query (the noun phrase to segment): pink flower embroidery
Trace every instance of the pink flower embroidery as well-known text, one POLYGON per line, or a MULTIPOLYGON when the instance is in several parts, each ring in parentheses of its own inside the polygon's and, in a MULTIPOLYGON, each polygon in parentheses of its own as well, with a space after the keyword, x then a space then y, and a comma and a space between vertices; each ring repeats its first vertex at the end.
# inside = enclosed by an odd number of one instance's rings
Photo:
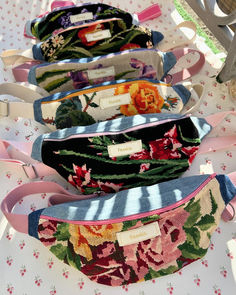
POLYGON ((96 181, 91 178, 91 169, 87 169, 86 164, 81 167, 77 166, 73 164, 73 168, 76 175, 69 175, 68 180, 69 184, 70 183, 78 189, 81 193, 85 192, 86 187, 91 188, 95 188, 95 192, 97 187, 97 191, 101 191, 101 190, 106 193, 110 193, 117 192, 122 188, 123 183, 121 183, 115 184, 110 182, 106 182, 104 183, 100 181, 96 181))
POLYGON ((140 169, 139 173, 141 173, 148 170, 150 166, 150 163, 145 163, 140 165, 140 169))
MULTIPOLYGON (((189 164, 191 164, 196 155, 197 152, 199 148, 199 146, 190 146, 184 147, 181 145, 183 144, 178 141, 177 137, 178 137, 176 124, 171 129, 164 134, 164 138, 159 139, 152 141, 149 142, 150 152, 149 151, 144 149, 140 152, 130 155, 130 159, 134 160, 147 159, 162 159, 166 160, 171 159, 177 159, 181 158, 184 154, 189 157, 188 158, 189 164)), ((150 168, 146 166, 142 166, 141 168, 140 166, 140 172, 144 172, 144 171, 149 169, 150 168)))
POLYGON ((122 187, 123 183, 116 184, 108 182, 106 182, 104 183, 99 181, 97 182, 102 191, 104 191, 106 193, 111 193, 118 192, 122 187))
POLYGON ((177 133, 177 129, 175 124, 174 127, 164 134, 164 138, 153 141, 149 143, 151 150, 150 155, 151 153, 151 158, 156 159, 172 159, 181 158, 181 154, 179 153, 178 149, 182 147, 182 145, 177 139, 178 134, 177 133))
POLYGON ((90 173, 91 169, 87 170, 86 165, 86 164, 81 167, 77 166, 73 164, 73 169, 76 175, 75 176, 71 175, 69 175, 68 179, 69 183, 70 183, 82 192, 84 191, 80 188, 83 186, 90 184, 90 186, 95 187, 93 186, 97 184, 93 181, 91 181, 90 173))
POLYGON ((133 153, 135 154, 130 155, 130 159, 132 160, 147 159, 151 159, 151 157, 149 151, 143 149, 141 152, 133 153))
POLYGON ((199 147, 200 146, 191 146, 187 147, 184 147, 180 150, 189 157, 188 161, 190 165, 191 164, 195 157, 198 151, 199 147))
POLYGON ((40 224, 39 223, 38 230, 38 234, 41 242, 46 246, 53 245, 56 241, 56 237, 53 236, 53 235, 57 230, 57 223, 58 222, 50 220, 52 221, 48 221, 48 220, 44 222, 40 224))
POLYGON ((144 266, 149 267, 156 271, 167 268, 171 265, 177 266, 176 259, 181 256, 181 252, 178 248, 178 246, 184 243, 186 239, 186 235, 183 229, 183 226, 189 215, 190 214, 180 207, 176 210, 161 214, 161 219, 158 221, 161 233, 161 236, 141 242, 137 244, 134 244, 124 247, 124 255, 126 258, 126 263, 131 266, 135 271, 143 275, 144 270, 144 266), (137 257, 141 258, 138 264, 137 257), (163 248, 162 245, 166 245, 163 248))
POLYGON ((96 263, 89 264, 85 265, 81 268, 81 271, 88 276, 91 280, 96 282, 99 283, 114 286, 118 286, 123 285, 121 284, 130 280, 131 272, 131 268, 121 259, 120 261, 116 261, 112 256, 107 256, 109 257, 104 257, 96 261, 96 263), (96 269, 96 274, 95 272, 96 269))

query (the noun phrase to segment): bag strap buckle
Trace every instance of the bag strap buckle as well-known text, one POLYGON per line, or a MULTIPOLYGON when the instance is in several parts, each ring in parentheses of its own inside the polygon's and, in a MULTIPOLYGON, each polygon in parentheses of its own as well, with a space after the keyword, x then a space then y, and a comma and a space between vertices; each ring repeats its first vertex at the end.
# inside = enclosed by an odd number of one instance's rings
POLYGON ((9 115, 9 104, 7 99, 3 99, 5 100, 0 100, 0 117, 8 117, 9 115))
POLYGON ((22 164, 22 167, 25 174, 27 178, 31 179, 38 178, 39 176, 34 165, 30 164, 22 164))

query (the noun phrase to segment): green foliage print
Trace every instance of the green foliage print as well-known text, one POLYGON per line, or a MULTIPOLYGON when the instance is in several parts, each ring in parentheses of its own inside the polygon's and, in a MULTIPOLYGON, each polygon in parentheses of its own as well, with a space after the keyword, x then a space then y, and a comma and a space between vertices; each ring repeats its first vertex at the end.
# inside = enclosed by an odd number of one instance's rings
POLYGON ((74 126, 84 126, 93 124, 95 121, 86 111, 82 110, 82 106, 80 101, 79 98, 75 98, 71 99, 68 99, 63 101, 59 107, 57 109, 55 118, 55 122, 57 129, 68 128, 74 126))
POLYGON ((63 223, 58 225, 56 233, 55 232, 53 236, 57 238, 55 239, 58 241, 65 241, 69 239, 70 237, 69 228, 69 224, 65 223, 63 223))
POLYGON ((155 278, 163 276, 174 273, 175 272, 179 269, 178 268, 177 266, 169 266, 168 268, 159 270, 160 271, 156 271, 151 268, 149 268, 149 272, 144 276, 145 280, 149 280, 155 278))
MULTIPOLYGON (((210 189, 209 191, 209 195, 211 202, 211 210, 210 214, 202 215, 201 210, 200 199, 196 200, 193 198, 187 205, 184 209, 190 214, 185 223, 183 228, 186 234, 186 242, 178 247, 182 252, 182 257, 188 259, 193 259, 193 260, 201 258, 207 253, 207 249, 200 247, 201 232, 205 232, 209 230, 213 227, 217 225, 213 214, 215 214, 218 207, 210 189)), ((207 232, 204 238, 210 239, 209 233, 207 232)), ((208 196, 203 196, 206 197, 208 196)))
POLYGON ((144 225, 158 220, 160 219, 160 216, 156 214, 151 216, 150 216, 139 219, 136 219, 127 221, 123 221, 123 225, 122 230, 123 231, 129 230, 130 228, 135 226, 136 224, 140 222, 144 225))

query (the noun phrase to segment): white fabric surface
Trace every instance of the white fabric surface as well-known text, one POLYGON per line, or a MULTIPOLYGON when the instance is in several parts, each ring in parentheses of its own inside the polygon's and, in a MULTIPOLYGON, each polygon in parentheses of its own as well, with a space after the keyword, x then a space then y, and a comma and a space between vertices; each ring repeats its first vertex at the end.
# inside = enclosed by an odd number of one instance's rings
MULTIPOLYGON (((83 274, 59 261, 37 240, 20 233, 15 232, 0 212, 0 295, 8 294, 25 295, 68 294, 107 295, 111 294, 116 295, 126 294, 135 295, 152 295, 156 294, 191 295, 207 294, 228 295, 235 294, 236 266, 236 231, 235 222, 221 223, 212 238, 212 243, 207 254, 203 259, 191 264, 177 273, 150 281, 134 284, 123 287, 108 287, 91 282, 83 274)), ((34 18, 50 8, 51 0, 35 0, 31 1, 9 0, 0 0, 0 52, 7 49, 26 49, 32 46, 32 41, 23 37, 23 28, 26 21, 34 18)), ((204 43, 200 37, 190 47, 198 48, 206 54, 207 62, 199 75, 194 76, 192 80, 205 85, 205 96, 199 110, 193 114, 203 117, 209 114, 222 111, 235 110, 236 104, 231 101, 228 94, 227 84, 217 84, 214 78, 209 78, 217 73, 221 66, 221 62, 204 43)), ((232 148, 197 156, 189 170, 185 175, 190 175, 204 173, 229 173, 236 170, 236 147, 232 148)), ((32 120, 17 118, 13 120, 2 118, 0 122, 0 137, 6 139, 13 139, 21 141, 33 140, 40 134, 48 130, 32 120)), ((171 0, 157 0, 162 10, 162 16, 154 20, 146 22, 144 25, 164 33, 182 21, 171 0)), ((0 164, 0 202, 7 192, 18 185, 29 181, 24 175, 12 170, 8 166, 0 164)), ((103 2, 121 8, 133 13, 139 11, 156 2, 149 0, 114 0, 103 2)), ((43 194, 24 199, 17 205, 16 212, 28 212, 46 206, 47 197, 43 194)), ((236 133, 236 117, 228 116, 209 136, 231 135, 236 133)), ((1 69, 0 82, 14 82, 10 69, 6 69, 0 64, 1 69)), ((45 177, 44 180, 53 180, 67 188, 67 183, 60 177, 45 177)), ((183 65, 192 63, 195 57, 193 55, 183 61, 183 65)), ((77 1, 83 3, 88 1, 77 1)))

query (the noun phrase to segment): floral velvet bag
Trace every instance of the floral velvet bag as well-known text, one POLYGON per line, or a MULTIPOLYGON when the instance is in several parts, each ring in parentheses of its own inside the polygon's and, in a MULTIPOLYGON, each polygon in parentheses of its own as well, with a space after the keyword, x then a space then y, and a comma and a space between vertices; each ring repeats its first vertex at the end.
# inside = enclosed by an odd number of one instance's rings
POLYGON ((114 18, 110 19, 101 20, 91 23, 68 28, 42 42, 36 44, 31 48, 27 50, 7 50, 1 53, 1 58, 5 66, 21 64, 30 60, 38 60, 52 62, 59 60, 78 58, 99 56, 128 49, 141 48, 152 48, 158 44, 164 37, 160 32, 155 31, 139 26, 133 25, 129 26, 121 19, 114 18))
POLYGON ((41 162, 54 169, 71 184, 83 194, 98 194, 115 192, 133 187, 150 185, 179 177, 189 166, 195 157, 204 136, 210 132, 211 126, 206 119, 189 116, 170 114, 150 114, 146 115, 136 115, 132 117, 124 117, 108 121, 96 123, 88 126, 73 127, 42 135, 37 138, 33 144, 31 156, 34 160, 41 162))
MULTIPOLYGON (((184 113, 189 112, 198 106, 203 96, 202 94, 203 88, 200 84, 190 85, 184 86, 180 84, 172 86, 161 81, 146 79, 130 79, 126 80, 120 80, 112 82, 106 82, 94 86, 86 87, 82 89, 56 93, 45 97, 33 100, 30 104, 26 99, 25 102, 0 102, 0 114, 4 115, 4 108, 6 109, 5 115, 13 118, 17 116, 22 117, 31 118, 42 124, 47 126, 52 130, 66 128, 73 126, 83 126, 102 121, 109 120, 125 116, 132 116, 137 114, 160 113, 181 113, 185 107, 184 113), (191 101, 188 103, 190 97, 195 98, 197 102, 188 109, 184 106, 190 106, 191 101), (3 109, 1 113, 1 106, 3 109)), ((9 83, 8 90, 3 94, 11 94, 16 86, 9 83)), ((17 97, 24 99, 24 89, 23 86, 21 96, 17 94, 17 97)), ((0 92, 3 87, 8 84, 0 84, 0 92)), ((31 98, 35 97, 35 93, 33 90, 31 98)), ((26 97, 29 96, 29 88, 26 97)), ((19 91, 19 84, 17 90, 19 91)))
POLYGON ((51 5, 51 12, 48 12, 40 16, 33 20, 27 22, 25 27, 25 31, 24 35, 27 37, 35 37, 40 40, 43 41, 54 35, 59 32, 72 26, 76 26, 87 23, 90 23, 97 20, 105 19, 114 17, 123 19, 128 26, 130 26, 133 24, 138 24, 149 19, 152 19, 161 15, 161 11, 158 4, 154 4, 147 8, 143 11, 137 14, 132 15, 125 11, 107 4, 101 3, 86 3, 75 6, 73 2, 67 1, 54 1, 51 5))
POLYGON ((205 63, 204 55, 198 50, 187 48, 176 49, 171 52, 162 52, 155 49, 144 49, 128 50, 124 51, 92 58, 86 58, 60 61, 52 63, 35 64, 35 62, 27 62, 12 69, 13 74, 17 82, 28 82, 43 88, 50 93, 68 91, 74 89, 79 89, 109 81, 124 79, 145 78, 166 81, 171 76, 171 81, 172 85, 191 77, 199 72, 205 63), (175 65, 181 57, 190 55, 195 54, 199 55, 198 61, 193 65, 171 75, 168 73, 175 65))
POLYGON ((56 183, 48 182, 34 182, 21 185, 10 191, 1 204, 1 209, 12 226, 18 231, 29 235, 37 239, 60 260, 82 272, 92 281, 109 286, 117 286, 149 280, 174 273, 186 266, 202 258, 207 253, 211 237, 220 222, 221 214, 226 206, 236 195, 235 182, 231 181, 230 176, 213 174, 193 176, 172 180, 149 186, 143 186, 100 197, 83 200, 84 196, 72 195, 56 183), (38 210, 27 215, 11 213, 16 203, 26 196, 40 193, 53 193, 49 201, 50 207, 38 210))

